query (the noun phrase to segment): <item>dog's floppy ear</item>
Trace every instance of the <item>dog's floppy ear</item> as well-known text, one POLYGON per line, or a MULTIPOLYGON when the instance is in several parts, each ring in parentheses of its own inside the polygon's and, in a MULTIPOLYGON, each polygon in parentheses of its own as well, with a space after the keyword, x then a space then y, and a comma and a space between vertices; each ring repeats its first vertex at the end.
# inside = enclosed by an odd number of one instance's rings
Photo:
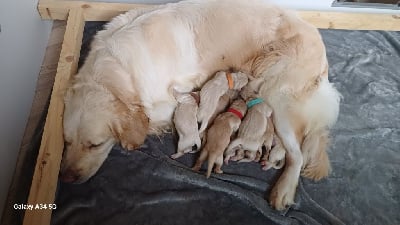
POLYGON ((137 106, 133 109, 128 107, 120 101, 115 101, 115 108, 116 118, 112 121, 111 128, 112 132, 116 139, 120 141, 122 147, 128 150, 133 150, 137 148, 144 143, 146 137, 148 132, 149 126, 149 120, 144 111, 143 106, 137 106))
POLYGON ((101 73, 104 74, 101 78, 101 82, 103 85, 116 99, 113 103, 116 116, 111 123, 111 129, 113 134, 125 149, 132 150, 140 146, 144 141, 148 132, 149 124, 149 120, 145 113, 144 108, 140 100, 140 96, 134 84, 134 81, 131 75, 127 73, 124 69, 120 67, 118 63, 114 62, 115 63, 105 63, 101 73))

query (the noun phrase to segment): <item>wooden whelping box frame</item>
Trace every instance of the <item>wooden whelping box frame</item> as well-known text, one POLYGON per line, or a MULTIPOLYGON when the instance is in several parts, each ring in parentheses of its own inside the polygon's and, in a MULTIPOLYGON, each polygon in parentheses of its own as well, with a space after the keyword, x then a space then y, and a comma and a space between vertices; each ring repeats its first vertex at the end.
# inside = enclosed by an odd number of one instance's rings
MULTIPOLYGON (((42 19, 53 20, 67 20, 67 24, 54 83, 40 147, 30 190, 27 204, 50 204, 54 202, 60 166, 64 145, 62 120, 64 107, 63 96, 63 92, 66 88, 69 80, 77 71, 77 67, 79 59, 84 27, 86 21, 107 21, 116 16, 129 10, 146 7, 152 7, 156 5, 144 4, 110 3, 100 2, 71 1, 56 0, 39 0, 38 6, 38 10, 42 19)), ((380 14, 343 13, 337 12, 304 11, 298 11, 299 15, 305 20, 319 28, 361 30, 377 30, 400 31, 400 15, 380 14)), ((52 212, 50 208, 46 210, 26 210, 23 223, 25 225, 49 225, 52 212)))

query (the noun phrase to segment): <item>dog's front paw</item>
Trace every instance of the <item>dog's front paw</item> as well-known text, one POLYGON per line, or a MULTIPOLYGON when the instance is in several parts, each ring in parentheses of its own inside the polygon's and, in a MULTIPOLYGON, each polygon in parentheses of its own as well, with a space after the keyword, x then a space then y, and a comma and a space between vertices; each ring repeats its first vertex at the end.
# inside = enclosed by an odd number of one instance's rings
POLYGON ((285 182, 285 180, 278 180, 278 181, 273 188, 270 194, 269 202, 272 207, 278 210, 283 210, 294 203, 294 199, 297 185, 297 182, 293 182, 289 181, 290 182, 285 182))

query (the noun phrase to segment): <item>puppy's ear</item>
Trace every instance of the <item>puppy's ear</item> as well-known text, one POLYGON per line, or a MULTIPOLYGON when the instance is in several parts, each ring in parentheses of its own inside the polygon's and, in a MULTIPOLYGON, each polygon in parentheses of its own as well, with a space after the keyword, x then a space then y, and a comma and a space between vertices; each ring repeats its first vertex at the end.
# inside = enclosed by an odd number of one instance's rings
POLYGON ((116 139, 120 141, 122 147, 128 150, 133 150, 137 148, 144 143, 146 137, 148 132, 149 126, 149 120, 144 111, 143 106, 137 106, 133 109, 128 107, 123 103, 118 101, 115 103, 116 117, 112 122, 111 127, 112 132, 116 139))

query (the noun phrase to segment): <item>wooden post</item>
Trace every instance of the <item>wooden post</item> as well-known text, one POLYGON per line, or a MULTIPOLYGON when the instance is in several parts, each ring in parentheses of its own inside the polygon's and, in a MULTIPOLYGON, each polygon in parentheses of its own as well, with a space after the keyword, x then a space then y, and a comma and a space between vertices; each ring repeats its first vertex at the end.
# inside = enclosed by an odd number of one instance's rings
MULTIPOLYGON (((50 204, 54 202, 55 194, 56 190, 60 165, 64 145, 63 136, 63 129, 62 120, 64 108, 63 92, 66 88, 71 75, 76 73, 79 57, 85 21, 84 18, 84 9, 79 8, 70 9, 63 43, 54 84, 47 116, 34 174, 27 204, 30 204, 34 206, 42 204, 50 204)), ((25 225, 45 225, 50 224, 52 209, 34 209, 32 210, 26 210, 23 223, 25 225)))
POLYGON ((301 18, 318 28, 331 29, 360 30, 375 30, 396 31, 400 31, 400 15, 381 14, 354 13, 336 12, 329 12, 307 11, 297 11, 301 18))

